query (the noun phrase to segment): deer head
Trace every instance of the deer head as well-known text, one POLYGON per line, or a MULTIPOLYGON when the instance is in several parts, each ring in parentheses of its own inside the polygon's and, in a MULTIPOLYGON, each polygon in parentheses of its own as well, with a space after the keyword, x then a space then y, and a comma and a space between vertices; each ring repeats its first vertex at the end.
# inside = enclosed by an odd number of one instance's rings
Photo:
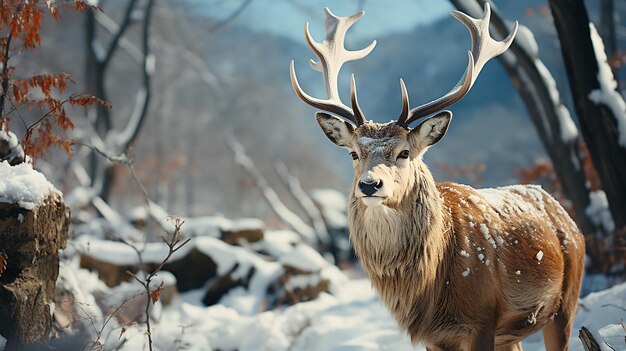
POLYGON ((485 63, 508 49, 517 31, 517 23, 509 36, 502 41, 497 41, 489 36, 490 6, 486 4, 482 18, 474 19, 461 12, 455 11, 451 14, 467 27, 471 35, 472 43, 465 72, 459 82, 444 96, 414 108, 410 108, 408 95, 404 81, 400 80, 402 99, 402 111, 395 121, 385 124, 367 121, 357 99, 355 76, 351 75, 351 108, 344 104, 339 97, 337 81, 340 69, 344 63, 366 57, 376 45, 376 40, 365 48, 357 51, 345 50, 344 43, 347 30, 363 16, 363 11, 349 17, 337 17, 326 7, 325 18, 326 39, 320 43, 315 41, 309 32, 307 23, 305 27, 305 39, 320 61, 310 60, 311 67, 323 74, 326 87, 327 99, 314 98, 303 91, 298 82, 292 60, 290 68, 291 81, 296 94, 307 104, 343 118, 341 119, 324 112, 317 112, 316 118, 325 135, 335 144, 348 149, 353 160, 355 174, 353 194, 368 206, 386 205, 391 206, 400 202, 408 190, 413 188, 418 173, 427 169, 422 162, 422 154, 445 135, 452 117, 451 111, 442 111, 418 124, 415 128, 409 127, 413 122, 442 110, 463 98, 469 91, 485 63))

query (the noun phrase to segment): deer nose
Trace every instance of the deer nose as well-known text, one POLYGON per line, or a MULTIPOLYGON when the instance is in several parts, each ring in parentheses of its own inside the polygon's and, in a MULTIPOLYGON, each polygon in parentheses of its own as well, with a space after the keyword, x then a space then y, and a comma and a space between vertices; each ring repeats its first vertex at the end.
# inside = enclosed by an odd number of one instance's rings
POLYGON ((374 194, 381 188, 383 184, 382 180, 378 180, 378 181, 367 182, 361 181, 357 184, 362 193, 367 196, 371 196, 374 194))

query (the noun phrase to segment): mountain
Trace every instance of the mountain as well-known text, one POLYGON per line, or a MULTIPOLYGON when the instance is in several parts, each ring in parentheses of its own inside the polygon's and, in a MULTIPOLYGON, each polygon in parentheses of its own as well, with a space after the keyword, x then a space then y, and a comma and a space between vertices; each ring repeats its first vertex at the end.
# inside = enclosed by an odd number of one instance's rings
MULTIPOLYGON (((251 178, 236 164, 227 145, 230 135, 236 135, 260 170, 289 206, 298 208, 274 171, 274 161, 281 160, 299 177, 305 189, 331 187, 347 192, 352 179, 351 163, 347 152, 328 142, 312 117, 315 110, 305 105, 293 93, 289 79, 289 62, 294 58, 301 85, 313 96, 323 96, 323 86, 320 74, 310 69, 307 63, 313 54, 304 41, 251 29, 234 22, 214 32, 214 20, 184 12, 165 3, 155 9, 152 46, 156 57, 156 71, 153 83, 154 97, 149 116, 136 147, 137 166, 153 197, 174 213, 195 215, 220 212, 228 216, 252 216, 275 220, 251 178), (219 88, 208 87, 189 55, 200 58, 205 71, 213 76, 219 88)), ((378 39, 378 45, 369 57, 346 66, 340 78, 341 94, 347 102, 349 73, 355 72, 361 104, 368 118, 383 122, 396 118, 400 108, 399 77, 405 78, 413 106, 444 95, 462 76, 470 40, 466 29, 450 16, 430 24, 419 26, 408 32, 388 34, 379 38, 348 40, 347 47, 353 49, 365 46, 369 40, 378 39)), ((451 107, 455 115, 449 134, 425 156, 437 180, 470 181, 444 172, 439 165, 466 166, 476 163, 484 163, 483 186, 495 186, 517 182, 516 168, 528 166, 538 157, 545 157, 533 126, 510 80, 496 59, 485 67, 468 97, 451 107)), ((62 18, 62 25, 47 23, 41 49, 21 62, 28 72, 71 71, 80 87, 85 87, 83 76, 84 44, 81 14, 62 18)), ((550 15, 542 12, 543 0, 498 1, 500 9, 508 19, 517 19, 535 33, 542 58, 553 73, 564 100, 571 106, 566 77, 550 15)), ((138 67, 121 49, 114 56, 107 83, 117 127, 121 126, 132 107, 140 79, 138 67)), ((120 208, 141 203, 141 198, 126 199, 138 189, 122 177, 116 193, 120 208)), ((119 20, 121 9, 119 2, 109 2, 104 12, 119 20)), ((138 38, 138 26, 133 26, 126 37, 134 41, 138 38)), ((368 26, 366 15, 357 26, 368 26)))

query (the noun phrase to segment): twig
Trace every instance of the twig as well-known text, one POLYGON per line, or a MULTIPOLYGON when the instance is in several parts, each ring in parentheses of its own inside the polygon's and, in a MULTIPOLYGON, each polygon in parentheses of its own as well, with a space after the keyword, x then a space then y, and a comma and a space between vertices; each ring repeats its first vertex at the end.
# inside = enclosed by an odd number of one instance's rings
MULTIPOLYGON (((170 240, 168 240, 162 237, 163 242, 168 246, 168 253, 166 256, 154 270, 149 274, 144 281, 131 272, 126 272, 130 275, 140 284, 143 286, 147 295, 147 300, 145 308, 146 324, 149 349, 153 351, 150 318, 150 302, 155 303, 158 299, 163 286, 162 282, 156 289, 152 290, 150 286, 153 278, 158 274, 174 253, 188 243, 192 238, 188 238, 181 243, 180 232, 182 226, 184 222, 177 218, 175 221, 175 229, 170 240)), ((137 254, 141 256, 141 251, 136 250, 137 254)), ((139 261, 142 261, 140 257, 139 261)))
POLYGON ((73 94, 67 98, 59 103, 56 107, 51 109, 45 114, 27 128, 25 135, 28 136, 31 134, 33 129, 39 124, 53 113, 63 107, 63 105, 70 101, 72 99, 77 97, 81 95, 82 94, 73 94))

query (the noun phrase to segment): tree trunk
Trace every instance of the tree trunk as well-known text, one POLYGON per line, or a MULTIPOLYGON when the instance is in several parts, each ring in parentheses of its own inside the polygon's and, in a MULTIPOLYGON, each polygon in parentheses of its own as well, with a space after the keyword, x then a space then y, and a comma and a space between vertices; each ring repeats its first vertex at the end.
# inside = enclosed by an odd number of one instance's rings
MULTIPOLYGON (((614 0, 601 0, 600 26, 599 31, 605 44, 605 48, 609 59, 616 54, 618 49, 616 28, 614 0)), ((619 67, 611 67, 616 80, 619 81, 619 67)))
MULTIPOLYGON (((586 185, 586 179, 582 165, 579 137, 566 141, 561 138, 561 127, 558 108, 552 100, 550 90, 537 66, 538 58, 532 57, 516 39, 512 44, 509 50, 510 55, 515 56, 515 62, 511 62, 501 55, 498 59, 508 73, 520 95, 534 124, 546 152, 550 158, 557 176, 562 186, 565 197, 572 202, 578 226, 585 235, 593 235, 601 229, 587 216, 585 209, 590 205, 589 192, 586 185)), ((491 26, 500 38, 506 37, 511 30, 497 10, 492 8, 491 26)), ((452 4, 459 10, 474 16, 479 16, 468 7, 466 2, 458 0, 451 0, 452 4)), ((484 8, 486 0, 476 0, 477 4, 484 8)))
POLYGON ((560 39, 562 53, 568 75, 569 82, 582 133, 591 154, 593 163, 597 171, 608 200, 613 219, 618 230, 626 226, 626 148, 619 144, 618 118, 608 106, 596 103, 590 99, 590 93, 600 88, 598 77, 599 67, 591 38, 588 15, 583 0, 549 0, 555 25, 560 39))

